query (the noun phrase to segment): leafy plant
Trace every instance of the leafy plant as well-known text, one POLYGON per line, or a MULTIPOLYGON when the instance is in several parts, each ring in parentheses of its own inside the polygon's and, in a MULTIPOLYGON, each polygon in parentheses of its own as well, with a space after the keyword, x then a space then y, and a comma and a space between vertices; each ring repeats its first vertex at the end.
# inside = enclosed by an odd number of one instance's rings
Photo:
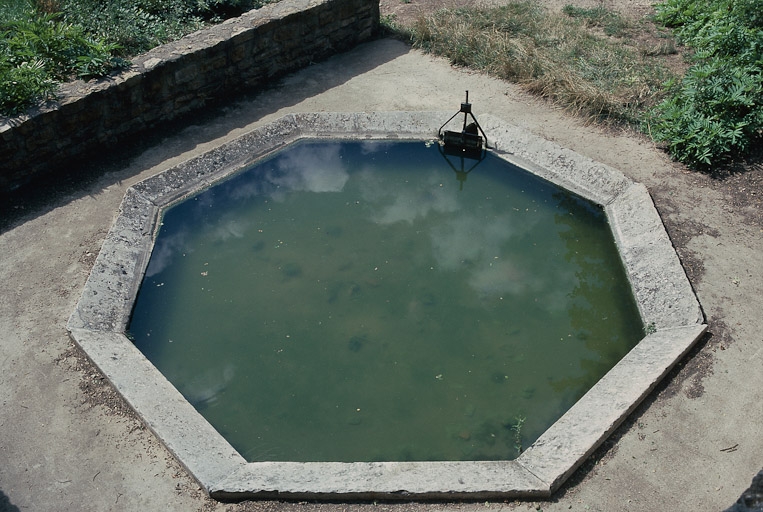
POLYGON ((15 115, 54 96, 56 83, 76 78, 89 79, 101 77, 127 65, 126 57, 140 53, 201 28, 207 23, 217 21, 269 3, 270 0, 0 0, 0 115, 15 115))
POLYGON ((110 51, 115 49, 115 45, 106 45, 99 41, 88 38, 81 26, 57 22, 57 15, 43 15, 35 14, 27 19, 7 22, 4 26, 0 43, 4 48, 3 52, 8 61, 17 65, 34 60, 41 62, 44 68, 54 79, 65 80, 77 75, 77 60, 80 56, 104 59, 104 73, 111 71, 110 51))
POLYGON ((125 67, 130 63, 122 58, 111 56, 120 49, 120 45, 97 42, 92 42, 89 51, 85 54, 77 57, 75 67, 77 76, 86 80, 101 77, 110 73, 113 69, 125 67))
POLYGON ((750 66, 738 67, 717 58, 698 64, 690 69, 681 83, 673 86, 673 94, 653 110, 649 123, 650 133, 655 140, 667 143, 668 151, 678 160, 700 169, 708 169, 723 162, 735 155, 744 154, 750 147, 754 139, 759 138, 763 122, 763 109, 761 103, 763 88, 760 71, 750 66))
POLYGON ((274 0, 112 0, 105 2, 101 0, 60 0, 64 20, 69 23, 80 24, 87 32, 121 48, 121 56, 134 55, 145 52, 154 47, 179 38, 189 33, 200 29, 210 22, 218 22, 269 3, 274 0))
POLYGON ((655 140, 666 143, 668 150, 674 158, 697 169, 709 169, 734 157, 747 153, 763 133, 763 0, 715 0, 708 3, 695 0, 670 0, 657 7, 657 19, 673 28, 681 41, 695 50, 694 63, 681 81, 668 83, 671 95, 655 108, 647 118, 646 127, 655 140))
POLYGON ((63 9, 62 15, 65 22, 80 24, 87 33, 92 34, 100 40, 119 47, 122 56, 139 54, 171 40, 176 39, 203 26, 203 20, 194 14, 190 8, 178 0, 170 0, 163 11, 158 2, 148 0, 103 2, 98 0, 79 0, 68 2, 63 9))
POLYGON ((16 115, 40 102, 51 98, 57 86, 56 82, 50 79, 41 61, 25 62, 18 65, 10 65, 7 60, 0 60, 0 112, 6 115, 16 115))
POLYGON ((403 32, 405 29, 398 23, 396 14, 392 13, 390 14, 385 14, 381 15, 380 20, 380 25, 386 32, 391 34, 403 32))
POLYGON ((51 98, 56 88, 56 83, 73 78, 87 78, 106 75, 115 68, 122 66, 125 62, 110 56, 117 47, 87 36, 81 26, 61 22, 57 14, 41 14, 33 10, 26 10, 17 19, 0 18, 0 89, 3 93, 0 99, 0 111, 5 115, 14 115, 40 102, 51 98))

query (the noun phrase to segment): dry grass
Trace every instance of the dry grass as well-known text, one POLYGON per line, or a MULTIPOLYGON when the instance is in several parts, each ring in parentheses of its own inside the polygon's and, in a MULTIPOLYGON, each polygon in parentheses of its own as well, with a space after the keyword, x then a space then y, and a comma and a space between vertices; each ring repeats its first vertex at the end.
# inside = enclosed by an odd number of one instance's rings
POLYGON ((642 28, 611 12, 603 10, 566 9, 561 13, 549 12, 541 6, 530 2, 520 2, 493 8, 461 8, 440 10, 429 16, 420 18, 406 32, 416 47, 449 58, 453 64, 473 68, 519 84, 531 92, 551 100, 575 112, 600 120, 635 122, 645 110, 655 104, 661 96, 661 86, 671 75, 654 56, 669 50, 641 48, 630 36, 642 28))

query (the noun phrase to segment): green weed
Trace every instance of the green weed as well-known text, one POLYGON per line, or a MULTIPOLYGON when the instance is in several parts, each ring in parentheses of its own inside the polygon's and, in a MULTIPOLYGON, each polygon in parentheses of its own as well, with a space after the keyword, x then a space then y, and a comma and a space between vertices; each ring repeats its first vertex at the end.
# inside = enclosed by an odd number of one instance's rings
POLYGON ((397 16, 394 13, 381 15, 380 20, 380 24, 383 30, 387 33, 395 34, 396 33, 402 33, 404 30, 397 21, 397 16))
POLYGON ((518 457, 523 451, 522 434, 522 428, 526 418, 521 416, 515 418, 515 423, 510 427, 513 431, 514 435, 514 446, 518 457))

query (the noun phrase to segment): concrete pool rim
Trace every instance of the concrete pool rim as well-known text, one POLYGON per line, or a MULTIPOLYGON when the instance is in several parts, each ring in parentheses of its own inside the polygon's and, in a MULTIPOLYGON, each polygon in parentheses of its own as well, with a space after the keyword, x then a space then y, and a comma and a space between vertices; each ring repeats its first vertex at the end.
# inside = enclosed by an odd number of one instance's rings
POLYGON ((142 355, 124 333, 150 255, 160 210, 248 166, 255 160, 294 141, 305 138, 402 139, 433 140, 441 123, 453 114, 440 112, 394 112, 390 113, 324 113, 288 115, 188 161, 145 180, 128 189, 112 229, 107 236, 79 302, 67 325, 72 337, 155 434, 213 497, 224 499, 264 498, 319 499, 482 499, 504 497, 549 497, 627 416, 707 329, 700 307, 646 188, 615 170, 491 116, 479 116, 497 156, 604 207, 648 334, 601 380, 517 459, 510 461, 470 462, 299 463, 293 462, 246 462, 142 355))

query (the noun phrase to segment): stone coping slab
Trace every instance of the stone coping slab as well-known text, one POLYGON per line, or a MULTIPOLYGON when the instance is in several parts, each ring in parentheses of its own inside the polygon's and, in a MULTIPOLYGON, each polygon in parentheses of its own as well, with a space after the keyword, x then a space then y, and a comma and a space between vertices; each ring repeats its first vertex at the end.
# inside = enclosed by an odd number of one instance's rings
POLYGON ((480 116, 493 154, 604 207, 645 327, 646 336, 569 410, 514 461, 341 463, 335 462, 246 462, 124 335, 134 302, 148 262, 162 209, 248 167, 258 159, 301 138, 406 139, 433 140, 449 112, 394 112, 390 113, 321 113, 288 115, 195 158, 128 188, 115 223, 107 236, 67 328, 71 336, 141 418, 211 496, 220 499, 272 498, 297 499, 476 499, 550 496, 634 409, 707 330, 699 304, 646 188, 615 170, 491 116, 480 116))

